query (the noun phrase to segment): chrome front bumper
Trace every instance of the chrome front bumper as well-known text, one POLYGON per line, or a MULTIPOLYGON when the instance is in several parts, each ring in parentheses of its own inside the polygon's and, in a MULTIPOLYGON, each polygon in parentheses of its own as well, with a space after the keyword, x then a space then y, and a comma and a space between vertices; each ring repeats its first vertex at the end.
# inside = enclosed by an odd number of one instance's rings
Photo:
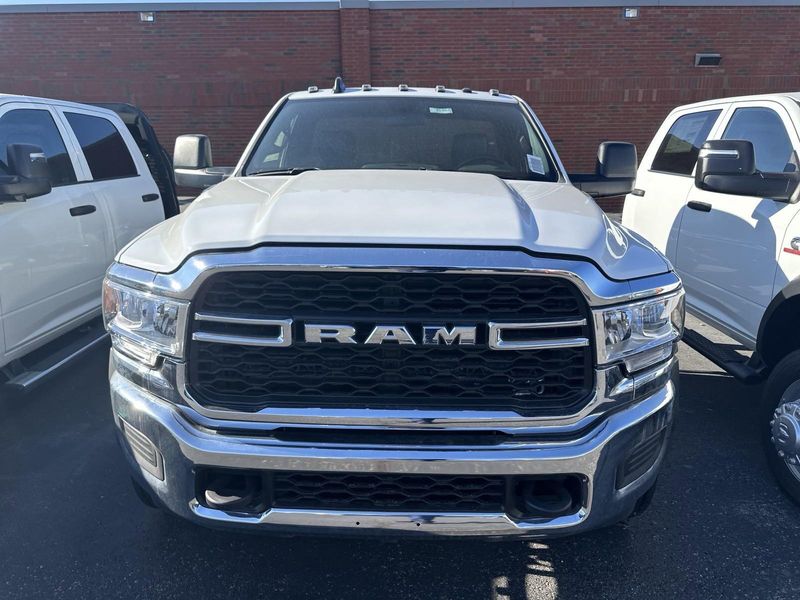
POLYGON ((111 398, 121 444, 138 482, 150 489, 159 502, 176 514, 204 525, 287 532, 311 530, 339 533, 351 532, 426 534, 453 536, 522 536, 535 537, 570 534, 611 524, 629 516, 639 498, 653 486, 666 448, 664 443, 653 466, 633 482, 617 490, 616 473, 642 430, 644 422, 655 415, 665 415, 666 428, 671 423, 673 401, 676 395, 677 359, 658 369, 658 379, 651 378, 645 392, 631 403, 592 424, 590 428, 571 438, 531 440, 468 448, 434 447, 380 447, 285 443, 270 437, 224 434, 189 420, 182 410, 132 382, 120 372, 117 361, 125 360, 112 351, 111 370, 111 398), (208 508, 197 500, 196 467, 293 471, 465 475, 579 475, 586 490, 584 505, 572 514, 546 519, 517 520, 504 513, 431 513, 307 510, 272 508, 260 514, 245 514, 208 508), (130 425, 156 448, 158 469, 143 468, 132 450, 132 443, 121 429, 130 425))

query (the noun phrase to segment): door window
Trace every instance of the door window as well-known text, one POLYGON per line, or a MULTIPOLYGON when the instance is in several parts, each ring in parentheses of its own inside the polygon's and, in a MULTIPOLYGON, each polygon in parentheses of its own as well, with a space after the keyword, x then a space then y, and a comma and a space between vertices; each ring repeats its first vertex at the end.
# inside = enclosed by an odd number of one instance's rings
POLYGON ((772 109, 763 107, 743 107, 735 110, 725 131, 722 139, 745 140, 753 143, 755 153, 756 167, 760 172, 775 173, 794 171, 798 168, 794 160, 792 143, 790 139, 780 116, 772 109))
POLYGON ((41 148, 47 159, 51 180, 51 185, 55 187, 75 183, 77 180, 71 160, 59 131, 52 116, 48 110, 40 109, 14 109, 7 112, 0 117, 0 174, 14 175, 8 165, 8 145, 13 144, 30 144, 41 148))
POLYGON ((129 177, 138 175, 135 165, 125 142, 117 129, 112 122, 104 118, 78 113, 65 112, 66 117, 80 144, 94 180, 102 180, 129 177))
POLYGON ((694 169, 699 153, 699 149, 706 140, 713 126, 722 110, 711 110, 688 114, 678 118, 670 128, 657 153, 651 166, 651 170, 690 176, 694 169))

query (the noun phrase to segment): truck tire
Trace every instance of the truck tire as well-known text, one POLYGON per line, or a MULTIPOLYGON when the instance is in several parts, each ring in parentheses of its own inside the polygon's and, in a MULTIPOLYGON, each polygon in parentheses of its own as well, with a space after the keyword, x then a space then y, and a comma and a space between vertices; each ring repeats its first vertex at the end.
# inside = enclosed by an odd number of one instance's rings
POLYGON ((760 422, 765 453, 770 469, 784 491, 795 503, 800 504, 800 351, 795 351, 783 358, 774 369, 768 379, 764 390, 763 405, 763 415, 760 422))

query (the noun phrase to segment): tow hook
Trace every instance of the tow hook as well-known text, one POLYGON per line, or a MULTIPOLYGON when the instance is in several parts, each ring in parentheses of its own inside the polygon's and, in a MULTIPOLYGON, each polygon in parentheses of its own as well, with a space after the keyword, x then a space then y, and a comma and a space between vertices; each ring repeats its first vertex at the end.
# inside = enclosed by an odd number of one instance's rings
POLYGON ((772 441, 780 457, 790 464, 797 465, 800 461, 799 457, 800 453, 800 400, 782 404, 775 411, 771 423, 772 441))
POLYGON ((244 510, 253 507, 257 490, 257 478, 253 476, 229 474, 216 476, 209 482, 204 494, 206 504, 212 508, 223 510, 244 510))

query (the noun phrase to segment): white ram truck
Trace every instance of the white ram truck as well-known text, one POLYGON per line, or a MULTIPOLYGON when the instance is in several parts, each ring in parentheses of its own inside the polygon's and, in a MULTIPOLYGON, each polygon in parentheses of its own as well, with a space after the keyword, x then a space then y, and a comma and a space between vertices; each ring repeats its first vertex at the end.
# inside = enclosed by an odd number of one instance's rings
POLYGON ((695 330, 687 330, 685 341, 739 380, 749 384, 765 383, 760 428, 769 465, 788 495, 800 504, 800 269, 800 93, 788 93, 712 100, 676 108, 665 120, 643 158, 633 192, 626 199, 622 223, 647 238, 668 256, 686 285, 687 309, 701 320, 741 344, 715 343, 695 330))
MULTIPOLYGON (((466 89, 346 88, 338 80, 332 90, 311 89, 286 96, 271 110, 228 179, 208 189, 181 215, 152 229, 121 252, 107 274, 104 289, 104 316, 113 341, 110 370, 113 413, 140 498, 200 524, 266 531, 319 531, 504 537, 567 534, 611 524, 646 508, 666 449, 676 391, 676 346, 683 324, 682 284, 660 252, 608 219, 586 192, 617 195, 631 189, 636 167, 635 147, 614 141, 600 145, 597 173, 569 178, 533 110, 517 97, 466 89)), ((211 168, 208 138, 190 135, 177 140, 175 164, 179 182, 206 185, 224 174, 211 168)))
POLYGON ((101 107, 48 99, 0 94, 0 382, 5 390, 27 390, 58 368, 106 337, 100 318, 100 292, 104 274, 117 252, 145 230, 177 212, 172 183, 163 166, 170 162, 162 159, 151 127, 142 113, 130 105, 113 105, 130 122, 130 128, 116 113, 101 107), (165 175, 157 179, 152 173, 159 167, 165 175))

